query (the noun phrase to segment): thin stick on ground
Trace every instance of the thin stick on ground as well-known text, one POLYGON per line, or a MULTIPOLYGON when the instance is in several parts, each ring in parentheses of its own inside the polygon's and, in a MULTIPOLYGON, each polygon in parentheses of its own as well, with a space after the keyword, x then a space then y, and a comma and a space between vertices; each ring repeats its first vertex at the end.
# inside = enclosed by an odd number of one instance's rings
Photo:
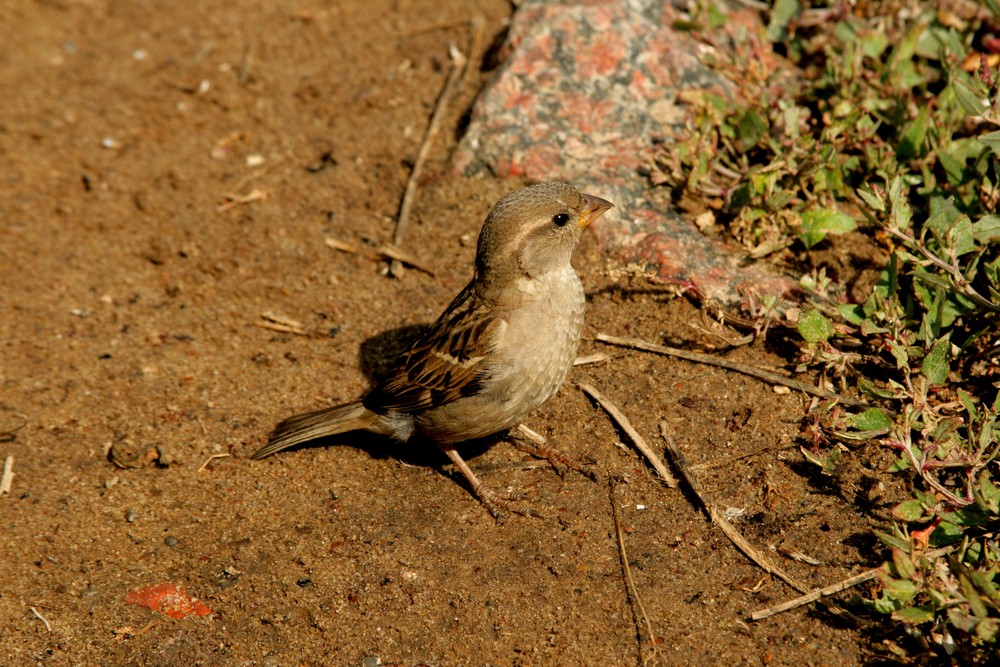
MULTIPOLYGON (((453 90, 461 79, 468 60, 458 49, 453 46, 450 48, 451 64, 448 76, 437 101, 408 180, 402 199, 392 242, 393 247, 400 249, 404 231, 408 223, 417 185, 432 144, 438 132, 453 90)), ((403 263, 398 259, 393 258, 390 263, 389 272, 394 277, 400 275, 403 263)))
POLYGON ((232 456, 228 453, 221 453, 219 454, 214 454, 208 457, 208 459, 198 468, 197 472, 199 473, 205 470, 213 461, 217 459, 226 458, 232 456))
POLYGON ((41 613, 36 610, 34 606, 29 607, 29 609, 38 619, 42 621, 45 626, 47 631, 51 633, 51 626, 49 622, 41 613))
MULTIPOLYGON (((804 595, 764 609, 756 611, 751 614, 751 620, 757 621, 816 601, 878 577, 882 567, 872 569, 822 588, 816 589, 804 595)), ((933 559, 953 551, 955 547, 946 547, 927 552, 924 557, 933 559)))
MULTIPOLYGON (((661 424, 661 433, 666 443, 667 449, 685 481, 711 519, 737 547, 743 553, 760 568, 783 581, 797 591, 804 593, 808 592, 808 587, 771 562, 770 559, 751 545, 723 514, 717 510, 709 495, 695 477, 684 457, 666 430, 665 424, 661 424)), ((849 617, 860 625, 867 624, 864 620, 830 601, 819 599, 820 603, 826 606, 828 610, 836 615, 849 617)))
POLYGON ((8 455, 4 462, 2 476, 0 476, 0 495, 9 494, 11 491, 14 474, 13 471, 14 458, 12 455, 8 455))
POLYGON ((865 402, 788 378, 772 372, 713 356, 671 347, 663 346, 636 339, 617 337, 600 333, 594 338, 606 344, 637 349, 675 357, 696 363, 716 366, 751 376, 772 384, 781 385, 821 398, 836 400, 843 404, 858 407, 869 407, 865 402))
POLYGON ((677 486, 677 481, 667 468, 660 457, 653 451, 632 425, 625 415, 598 390, 594 387, 585 383, 578 383, 579 388, 599 404, 628 436, 636 447, 646 458, 659 475, 663 482, 669 487, 673 488, 677 486))
POLYGON ((610 503, 612 507, 620 558, 626 581, 628 597, 632 603, 636 624, 636 632, 639 643, 639 649, 640 659, 643 664, 647 662, 643 655, 642 631, 639 625, 640 616, 645 626, 647 638, 655 656, 659 651, 650 620, 640 597, 632 575, 622 530, 616 494, 616 486, 613 478, 608 479, 610 503))
POLYGON ((433 277, 434 273, 429 267, 390 244, 384 244, 371 251, 362 249, 355 245, 338 239, 327 237, 324 243, 329 247, 339 251, 354 254, 359 254, 382 260, 386 259, 406 265, 421 271, 433 277))

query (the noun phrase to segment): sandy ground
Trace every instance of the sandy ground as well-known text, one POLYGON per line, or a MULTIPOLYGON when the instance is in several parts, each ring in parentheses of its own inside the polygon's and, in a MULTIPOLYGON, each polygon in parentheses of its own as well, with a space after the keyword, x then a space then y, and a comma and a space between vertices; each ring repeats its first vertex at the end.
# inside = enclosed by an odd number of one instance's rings
MULTIPOLYGON (((490 38, 501 33, 511 8, 501 0, 199 3, 11 0, 0 24, 0 457, 14 456, 13 492, 0 498, 0 662, 5 665, 358 665, 377 656, 385 664, 499 665, 636 664, 642 651, 672 665, 855 665, 873 658, 878 638, 809 607, 751 624, 748 613, 797 595, 748 561, 698 509, 691 494, 662 487, 604 414, 573 383, 591 382, 617 403, 658 451, 663 422, 710 493, 752 543, 810 586, 823 586, 880 563, 883 553, 868 534, 889 520, 879 480, 891 454, 875 450, 849 456, 838 478, 823 478, 799 454, 807 399, 729 372, 585 341, 580 353, 609 352, 609 361, 575 369, 569 384, 528 422, 572 456, 594 458, 601 480, 559 475, 504 442, 466 449, 467 458, 493 486, 522 494, 543 516, 496 524, 434 447, 402 447, 360 434, 255 462, 247 459, 282 416, 358 397, 414 326, 430 323, 469 277, 478 226, 494 200, 520 183, 444 177, 461 118, 488 72, 463 89, 435 150, 403 245, 435 270, 385 278, 381 261, 328 248, 326 237, 366 247, 388 242, 405 181, 444 77, 449 42, 465 44, 468 18, 484 15, 490 38), (178 620, 124 601, 129 593, 160 582, 181 586, 215 613, 178 620), (611 503, 619 506, 628 565, 655 639, 628 594, 611 503), (298 320, 310 336, 261 329, 263 312, 298 320), (818 566, 792 559, 791 552, 808 554, 818 566)), ((586 337, 600 331, 705 350, 698 309, 642 282, 616 279, 611 261, 588 235, 575 258, 589 295, 586 337)), ((783 366, 788 358, 759 344, 725 356, 757 364, 783 366)))

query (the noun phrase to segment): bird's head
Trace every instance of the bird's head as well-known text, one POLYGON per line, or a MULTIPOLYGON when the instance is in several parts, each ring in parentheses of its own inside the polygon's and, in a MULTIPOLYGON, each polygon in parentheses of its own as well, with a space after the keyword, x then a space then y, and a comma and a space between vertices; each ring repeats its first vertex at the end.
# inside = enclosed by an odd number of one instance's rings
POLYGON ((584 228, 605 213, 613 204, 596 196, 583 194, 571 186, 557 182, 547 182, 524 188, 504 196, 493 208, 487 217, 479 237, 476 265, 478 275, 487 282, 524 277, 539 277, 548 272, 565 268, 568 264, 584 228))

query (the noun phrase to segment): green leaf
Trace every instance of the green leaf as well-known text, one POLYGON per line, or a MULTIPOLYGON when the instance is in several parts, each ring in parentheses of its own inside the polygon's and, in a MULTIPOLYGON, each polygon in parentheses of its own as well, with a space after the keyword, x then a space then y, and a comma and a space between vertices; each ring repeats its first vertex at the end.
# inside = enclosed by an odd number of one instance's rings
POLYGON ((863 376, 858 378, 858 386, 860 391, 869 396, 880 399, 891 399, 895 398, 895 393, 891 391, 880 388, 872 381, 863 376))
POLYGON ((951 87, 960 105, 967 114, 973 116, 981 116, 986 108, 982 99, 971 90, 965 82, 957 81, 953 81, 951 87))
POLYGON ((959 574, 959 583, 973 614, 978 618, 986 618, 988 615, 988 611, 980 596, 973 586, 964 572, 959 574))
POLYGON ((978 141, 979 141, 987 146, 998 156, 1000 156, 1000 130, 977 137, 978 141))
POLYGON ((973 505, 940 514, 942 522, 954 524, 960 526, 982 526, 988 523, 989 519, 983 511, 973 505))
POLYGON ((851 426, 857 430, 868 431, 888 430, 892 427, 893 421, 883 412, 877 408, 870 408, 859 414, 854 416, 851 420, 851 426))
POLYGON ((961 256, 975 250, 975 243, 972 225, 968 217, 963 215, 956 222, 948 231, 948 239, 950 244, 954 251, 956 256, 961 256))
POLYGON ((933 546, 937 547, 950 545, 960 541, 964 538, 965 532, 965 527, 959 524, 948 521, 942 521, 933 532, 930 538, 929 543, 933 546))
POLYGON ((1000 242, 1000 216, 996 215, 987 215, 971 225, 974 240, 983 245, 1000 242))
POLYGON ((889 38, 883 33, 877 30, 873 30, 865 33, 860 41, 860 46, 865 56, 871 59, 878 59, 889 46, 889 38))
POLYGON ((839 463, 840 457, 840 450, 835 448, 827 452, 825 456, 812 451, 804 447, 800 447, 801 452, 808 461, 821 468, 822 474, 831 475, 835 473, 839 463))
POLYGON ((835 332, 831 323, 822 313, 814 309, 801 313, 797 324, 797 329, 807 343, 813 344, 827 340, 835 332))
POLYGON ((942 339, 937 342, 925 357, 921 365, 921 373, 927 380, 930 385, 939 385, 944 384, 950 369, 948 361, 948 356, 950 348, 950 343, 946 340, 942 339))
POLYGON ((873 531, 878 539, 891 548, 899 548, 907 552, 910 548, 909 543, 903 538, 876 530, 873 531))
POLYGON ((926 22, 918 21, 913 24, 895 45, 889 57, 885 72, 890 73, 893 84, 901 86, 903 79, 908 75, 912 74, 913 68, 912 60, 919 41, 927 27, 926 22))
POLYGON ((870 186, 866 184, 863 188, 858 188, 856 191, 859 196, 873 211, 880 212, 885 212, 885 203, 883 198, 870 189, 870 186))
POLYGON ((857 223, 853 217, 833 209, 813 209, 803 213, 799 237, 809 249, 824 239, 827 234, 842 234, 852 231, 857 228, 857 223))
POLYGON ((902 521, 914 522, 919 520, 924 517, 925 512, 923 504, 918 499, 911 499, 898 504, 893 508, 892 512, 893 518, 902 521))
POLYGON ((774 43, 785 41, 788 37, 787 27, 790 21, 798 16, 800 12, 800 6, 798 0, 777 0, 771 9, 770 23, 767 28, 767 35, 769 40, 774 43))
POLYGON ((930 107, 925 105, 921 107, 917 117, 906 126, 899 139, 896 154, 897 159, 901 162, 910 160, 917 156, 922 155, 930 123, 930 107))
POLYGON ((912 580, 916 572, 916 568, 911 558, 905 550, 897 548, 892 548, 892 562, 897 572, 902 579, 912 580))
POLYGON ((996 639, 997 634, 1000 629, 1000 620, 993 618, 984 618, 976 625, 975 633, 979 641, 991 643, 996 639))
POLYGON ((1000 509, 1000 488, 994 485, 985 470, 980 476, 978 487, 973 486, 974 495, 978 496, 977 500, 981 500, 980 506, 983 511, 997 514, 1000 509))
POLYGON ((842 304, 838 306, 838 311, 842 318, 847 322, 854 325, 859 326, 864 322, 865 318, 863 307, 857 304, 842 304))
POLYGON ((887 468, 888 472, 893 473, 905 471, 909 469, 910 465, 909 459, 905 455, 901 455, 887 468))
POLYGON ((973 632, 978 623, 978 619, 958 607, 952 607, 948 609, 948 620, 951 625, 966 632, 973 632))
MULTIPOLYGON (((754 109, 748 109, 740 118, 736 126, 737 133, 736 140, 737 149, 741 152, 746 152, 758 145, 762 137, 765 136, 769 128, 767 122, 754 109)), ((769 187, 773 187, 773 180, 768 183, 769 187)), ((758 192, 763 192, 763 189, 759 189, 758 192)), ((777 178, 776 174, 771 178, 777 178)))
POLYGON ((993 12, 994 16, 1000 18, 1000 1, 996 0, 984 0, 984 4, 993 12))
POLYGON ((892 618, 903 623, 913 625, 930 621, 934 619, 934 610, 932 606, 928 605, 920 605, 922 606, 907 607, 899 610, 892 613, 892 618))
POLYGON ((887 594, 904 604, 913 598, 916 594, 916 588, 915 584, 908 580, 902 579, 895 579, 891 577, 883 577, 883 585, 887 594))
POLYGON ((910 358, 906 346, 892 340, 887 340, 885 343, 890 353, 893 357, 896 363, 898 369, 910 368, 909 364, 910 358))
POLYGON ((969 415, 971 420, 976 421, 979 417, 978 409, 976 408, 975 401, 972 395, 961 389, 958 389, 957 393, 958 397, 964 408, 969 415))
POLYGON ((984 572, 979 570, 971 569, 966 572, 971 584, 973 584, 978 592, 985 595, 986 597, 995 602, 1000 602, 1000 590, 998 590, 992 579, 996 572, 984 572))
POLYGON ((938 155, 938 159, 944 171, 948 181, 953 186, 959 186, 965 181, 965 166, 964 162, 960 161, 942 151, 938 155))

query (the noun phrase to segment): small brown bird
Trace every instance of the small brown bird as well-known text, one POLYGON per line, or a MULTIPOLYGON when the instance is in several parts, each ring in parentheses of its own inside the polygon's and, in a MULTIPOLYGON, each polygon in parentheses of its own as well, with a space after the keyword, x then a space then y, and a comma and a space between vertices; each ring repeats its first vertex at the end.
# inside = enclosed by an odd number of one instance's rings
POLYGON ((499 495, 483 484, 456 451, 454 443, 484 437, 515 426, 531 412, 552 397, 563 384, 574 361, 583 323, 585 300, 582 284, 570 261, 584 228, 614 205, 609 202, 556 181, 530 186, 504 196, 489 212, 479 237, 473 278, 428 331, 400 357, 385 377, 359 401, 290 417, 277 425, 268 443, 250 456, 255 460, 303 442, 355 430, 364 430, 406 441, 417 432, 435 441, 465 476, 473 490, 495 517, 501 515, 500 507, 524 513, 512 500, 499 495))

